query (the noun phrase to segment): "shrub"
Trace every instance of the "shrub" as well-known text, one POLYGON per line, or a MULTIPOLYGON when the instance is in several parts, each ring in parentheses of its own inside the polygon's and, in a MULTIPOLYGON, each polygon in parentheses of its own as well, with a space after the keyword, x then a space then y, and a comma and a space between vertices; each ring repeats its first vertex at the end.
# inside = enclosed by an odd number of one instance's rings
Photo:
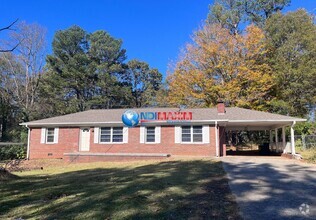
POLYGON ((0 146, 0 160, 5 160, 20 159, 24 159, 26 156, 26 149, 25 145, 8 145, 6 146, 0 146))

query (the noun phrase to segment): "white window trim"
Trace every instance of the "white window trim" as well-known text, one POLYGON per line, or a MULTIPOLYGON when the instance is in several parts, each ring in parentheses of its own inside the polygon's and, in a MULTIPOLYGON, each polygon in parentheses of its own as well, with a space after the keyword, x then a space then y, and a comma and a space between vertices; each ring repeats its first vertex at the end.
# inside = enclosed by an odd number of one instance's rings
POLYGON ((181 144, 182 136, 181 138, 182 134, 182 131, 181 126, 175 126, 174 129, 174 142, 177 144, 181 144))
POLYGON ((93 130, 94 134, 94 142, 95 144, 99 144, 100 129, 99 127, 94 127, 94 132, 93 130))
POLYGON ((101 127, 97 130, 99 130, 98 137, 99 144, 125 144, 124 139, 124 127, 119 127, 122 128, 122 133, 123 137, 122 138, 122 142, 113 142, 113 128, 115 127, 101 127), (111 141, 109 142, 101 142, 101 132, 102 128, 110 128, 111 130, 111 139, 110 137, 111 141))
POLYGON ((202 127, 202 142, 193 142, 193 124, 192 126, 190 125, 189 124, 191 132, 190 135, 191 133, 191 141, 189 142, 183 142, 182 139, 182 128, 183 126, 180 127, 180 132, 181 130, 180 135, 180 143, 183 144, 205 144, 203 141, 204 134, 203 131, 203 124, 202 127))
POLYGON ((55 127, 51 129, 54 129, 53 142, 49 142, 47 141, 48 133, 48 129, 50 128, 42 128, 41 135, 41 143, 44 144, 52 145, 54 144, 58 144, 59 128, 55 127))
POLYGON ((147 142, 147 127, 143 126, 141 126, 140 129, 140 143, 143 144, 149 144, 147 145, 154 144, 160 144, 161 142, 161 126, 147 126, 150 127, 154 127, 155 129, 155 141, 153 142, 147 142))

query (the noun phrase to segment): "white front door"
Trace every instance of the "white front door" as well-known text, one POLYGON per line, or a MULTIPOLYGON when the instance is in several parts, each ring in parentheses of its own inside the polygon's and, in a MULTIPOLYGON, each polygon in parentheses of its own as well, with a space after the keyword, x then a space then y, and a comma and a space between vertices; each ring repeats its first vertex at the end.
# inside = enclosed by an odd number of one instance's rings
POLYGON ((81 128, 80 131, 80 135, 79 150, 82 151, 89 151, 90 149, 90 128, 81 128))

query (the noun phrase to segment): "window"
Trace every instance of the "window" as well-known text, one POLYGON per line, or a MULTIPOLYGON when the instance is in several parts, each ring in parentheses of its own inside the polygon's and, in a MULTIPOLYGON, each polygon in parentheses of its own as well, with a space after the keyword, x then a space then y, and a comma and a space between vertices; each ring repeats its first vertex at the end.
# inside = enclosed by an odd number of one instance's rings
POLYGON ((55 131, 54 133, 55 129, 53 128, 47 128, 46 131, 46 143, 54 143, 54 135, 55 131))
POLYGON ((182 142, 194 143, 197 142, 203 142, 203 133, 202 126, 182 126, 182 142))
POLYGON ((143 126, 140 126, 140 143, 151 144, 156 144, 161 143, 161 126, 151 126, 147 127, 143 126))
POLYGON ((193 142, 202 142, 203 140, 203 135, 202 126, 193 126, 193 142))
POLYGON ((119 143, 123 142, 123 127, 104 127, 100 129, 100 142, 109 143, 119 143))
POLYGON ((191 126, 183 126, 182 129, 182 142, 191 142, 191 126))
POLYGON ((60 128, 43 128, 45 127, 41 128, 41 134, 40 143, 43 144, 56 144, 58 143, 59 129, 60 128))
POLYGON ((123 142, 123 128, 121 127, 117 127, 113 128, 112 142, 123 142))
POLYGON ((100 142, 111 142, 111 128, 101 128, 100 142))
POLYGON ((146 142, 155 142, 155 127, 146 127, 146 142))

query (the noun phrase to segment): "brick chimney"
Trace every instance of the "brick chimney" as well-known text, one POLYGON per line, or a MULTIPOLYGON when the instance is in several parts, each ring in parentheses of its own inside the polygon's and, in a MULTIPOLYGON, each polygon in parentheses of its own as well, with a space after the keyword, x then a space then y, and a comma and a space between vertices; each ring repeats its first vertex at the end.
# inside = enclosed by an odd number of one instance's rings
POLYGON ((226 113, 225 106, 224 102, 220 100, 219 99, 217 106, 217 111, 219 115, 224 114, 226 113))

